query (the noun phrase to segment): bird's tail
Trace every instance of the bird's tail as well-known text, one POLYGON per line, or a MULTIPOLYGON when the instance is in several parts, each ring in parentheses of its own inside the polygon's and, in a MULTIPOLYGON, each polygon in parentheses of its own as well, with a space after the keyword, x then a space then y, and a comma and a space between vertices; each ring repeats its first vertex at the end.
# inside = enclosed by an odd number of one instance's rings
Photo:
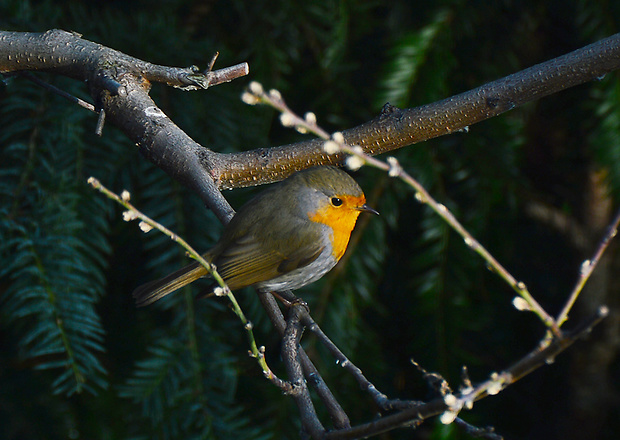
POLYGON ((192 263, 163 278, 145 284, 137 288, 133 293, 136 303, 138 307, 146 306, 179 289, 203 276, 207 275, 207 271, 203 266, 198 263, 192 263))

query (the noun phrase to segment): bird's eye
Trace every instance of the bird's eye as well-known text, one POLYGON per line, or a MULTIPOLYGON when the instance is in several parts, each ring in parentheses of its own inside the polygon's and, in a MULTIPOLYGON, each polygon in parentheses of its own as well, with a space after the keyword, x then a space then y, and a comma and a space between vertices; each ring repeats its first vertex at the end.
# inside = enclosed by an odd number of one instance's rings
POLYGON ((335 207, 339 207, 343 204, 343 200, 337 197, 332 197, 330 201, 331 201, 331 204, 335 207))

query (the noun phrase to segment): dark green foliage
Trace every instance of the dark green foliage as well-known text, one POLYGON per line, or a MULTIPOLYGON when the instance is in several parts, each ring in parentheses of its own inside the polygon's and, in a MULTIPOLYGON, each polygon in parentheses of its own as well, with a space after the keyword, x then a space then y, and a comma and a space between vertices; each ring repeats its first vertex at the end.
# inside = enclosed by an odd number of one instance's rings
POLYGON ((1 276, 10 282, 3 296, 3 317, 21 331, 20 350, 22 358, 28 359, 40 370, 53 370, 56 374, 51 386, 55 393, 69 394, 106 386, 105 370, 97 356, 101 353, 104 331, 94 305, 104 291, 105 281, 103 260, 109 252, 109 243, 100 237, 107 233, 107 223, 102 221, 109 209, 100 200, 79 202, 85 192, 75 180, 75 170, 81 166, 77 136, 82 129, 80 116, 45 112, 50 104, 28 84, 25 90, 15 83, 16 92, 3 101, 8 104, 0 109, 7 128, 2 135, 2 158, 4 179, 2 185, 2 238, 0 252, 3 260, 1 276), (29 93, 37 93, 40 99, 28 103, 29 93))
MULTIPOLYGON (((203 251, 215 242, 222 228, 196 197, 138 155, 132 144, 108 124, 101 139, 93 134, 97 118, 19 77, 3 77, 0 86, 0 365, 0 435, 1 439, 299 438, 299 419, 293 402, 265 380, 254 360, 248 358, 245 332, 221 298, 194 302, 194 295, 207 284, 185 289, 146 309, 135 310, 130 292, 138 285, 188 263, 183 251, 158 232, 141 233, 134 223, 123 223, 120 210, 85 184, 90 175, 116 191, 129 190, 135 205, 203 251)), ((0 3, 0 29, 42 31, 57 27, 80 32, 87 38, 157 64, 205 66, 215 51, 221 52, 216 68, 248 60, 252 78, 281 91, 292 109, 315 112, 326 130, 346 129, 374 117, 386 101, 405 108, 448 97, 585 45, 617 31, 620 9, 614 2, 586 1, 425 2, 360 0, 292 2, 287 0, 210 2, 182 0, 123 2, 31 1, 11 0, 0 3)), ((382 217, 362 218, 342 265, 324 279, 300 291, 322 328, 381 390, 396 398, 424 399, 432 395, 410 362, 412 358, 459 386, 461 365, 469 366, 474 381, 504 367, 532 349, 543 332, 540 322, 511 308, 512 293, 463 242, 402 183, 364 167, 355 176, 382 217)), ((593 200, 592 176, 601 177, 596 188, 616 205, 620 192, 620 83, 618 73, 530 104, 456 134, 394 152, 400 163, 463 223, 552 313, 556 313, 578 273, 579 262, 594 251, 594 240, 579 248, 578 239, 532 212, 533 202, 578 223, 596 239, 600 233, 591 220, 605 201, 593 200)), ((238 151, 296 141, 302 136, 278 126, 271 109, 243 105, 239 99, 247 78, 203 92, 186 93, 154 84, 152 95, 165 112, 196 141, 219 152, 238 151)), ((563 438, 580 419, 572 404, 578 365, 569 354, 498 396, 480 403, 463 416, 479 426, 493 425, 508 438, 563 438)), ((308 334, 303 343, 354 422, 371 421, 377 411, 357 385, 308 334)), ((284 376, 278 341, 252 290, 237 295, 276 374, 284 376)), ((458 429, 428 422, 416 433, 398 430, 388 438, 468 438, 458 429)), ((607 405, 597 438, 614 439, 620 431, 617 408, 607 405)), ((61 88, 88 100, 86 87, 66 78, 37 74, 61 88)), ((235 208, 249 198, 251 189, 226 193, 235 208)), ((617 377, 610 368, 609 403, 619 396, 617 377)), ((618 288, 617 280, 598 293, 612 304, 618 288)), ((578 305, 597 306, 585 296, 578 305)), ((318 408, 327 427, 325 410, 318 408)))
MULTIPOLYGON (((440 93, 445 91, 447 75, 453 66, 450 61, 451 55, 447 48, 441 46, 442 40, 447 40, 446 36, 449 30, 451 15, 448 9, 440 9, 428 24, 422 28, 408 32, 397 40, 390 49, 387 62, 384 64, 376 100, 375 108, 380 108, 387 102, 397 107, 403 108, 411 106, 413 93, 413 88, 424 89, 424 103, 441 98, 440 93), (433 75, 427 85, 419 78, 424 75, 425 71, 432 71, 433 75)), ((421 93, 416 93, 417 97, 421 93)))

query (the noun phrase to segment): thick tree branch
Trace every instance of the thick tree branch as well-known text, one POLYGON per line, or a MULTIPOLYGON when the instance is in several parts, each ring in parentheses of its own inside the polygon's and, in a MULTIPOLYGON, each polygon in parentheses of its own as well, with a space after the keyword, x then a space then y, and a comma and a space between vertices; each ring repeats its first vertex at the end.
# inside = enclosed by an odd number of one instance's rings
POLYGON ((125 97, 114 95, 106 90, 101 91, 99 99, 107 115, 107 120, 113 123, 135 141, 142 154, 159 167, 197 193, 223 223, 227 223, 234 213, 216 186, 214 177, 209 168, 202 167, 197 158, 205 148, 194 141, 160 110, 152 100, 145 89, 145 84, 139 83, 137 78, 125 76, 120 80, 127 93, 125 97))
MULTIPOLYGON (((476 123, 498 115, 516 107, 566 89, 601 77, 620 68, 620 34, 616 34, 593 44, 466 92, 437 102, 406 110, 402 110, 387 106, 379 117, 343 132, 348 145, 360 145, 367 154, 375 155, 464 129, 476 123)), ((329 156, 322 149, 322 141, 314 140, 267 149, 259 149, 231 155, 233 159, 219 177, 222 187, 229 188, 264 183, 283 178, 297 169, 319 164, 336 163, 342 160, 341 155, 329 156)))
POLYGON ((175 178, 195 190, 223 222, 227 222, 234 213, 218 190, 215 181, 220 173, 212 171, 222 167, 222 156, 212 152, 196 143, 164 114, 149 96, 150 81, 160 81, 172 86, 188 90, 203 88, 247 74, 247 65, 242 64, 217 71, 210 70, 200 73, 196 67, 177 68, 154 65, 81 38, 79 34, 56 30, 43 33, 0 32, 0 73, 19 72, 31 70, 49 71, 87 82, 95 102, 95 108, 104 110, 107 120, 119 127, 139 148, 147 158, 175 178), (198 157, 211 156, 211 166, 204 168, 198 157))
MULTIPOLYGON (((92 75, 97 74, 100 69, 113 68, 121 68, 116 74, 121 74, 123 69, 138 73, 148 81, 161 82, 171 86, 187 90, 205 89, 210 86, 233 80, 248 73, 248 67, 246 63, 215 71, 209 69, 201 73, 197 67, 180 68, 157 65, 138 59, 96 43, 81 38, 80 34, 55 29, 42 33, 33 33, 0 31, 0 73, 30 70, 48 71, 85 81, 92 75)), ((120 91, 109 90, 115 93, 120 91)))
MULTIPOLYGON (((217 200, 213 187, 232 188, 273 182, 284 178, 296 170, 319 164, 336 163, 343 159, 340 155, 327 155, 322 148, 322 141, 317 140, 232 154, 218 154, 196 143, 165 116, 148 96, 148 81, 162 81, 173 86, 188 89, 203 87, 197 68, 172 68, 154 65, 83 39, 77 34, 54 30, 42 34, 11 32, 0 32, 0 72, 31 70, 46 70, 89 82, 92 94, 105 111, 109 120, 118 125, 148 158, 180 181, 194 188, 223 220, 231 215, 217 200), (203 179, 214 180, 209 184, 196 181, 203 179), (150 129, 143 129, 146 121, 150 129)), ((348 143, 361 145, 365 152, 375 155, 411 144, 457 131, 526 103, 602 76, 620 68, 620 33, 591 45, 464 93, 434 103, 411 109, 402 110, 387 106, 379 117, 343 133, 348 143)))

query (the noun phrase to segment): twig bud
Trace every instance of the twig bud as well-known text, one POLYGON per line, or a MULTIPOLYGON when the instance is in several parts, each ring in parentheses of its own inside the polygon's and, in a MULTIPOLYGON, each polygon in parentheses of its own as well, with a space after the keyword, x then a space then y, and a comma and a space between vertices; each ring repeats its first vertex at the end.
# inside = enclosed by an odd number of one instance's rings
POLYGON ((456 419, 458 415, 458 411, 444 411, 446 412, 442 413, 439 419, 441 423, 447 425, 453 423, 455 419, 456 419))
POLYGON ((242 93, 241 98, 243 102, 249 105, 255 105, 259 103, 260 99, 255 95, 250 92, 245 91, 247 92, 242 93))
POLYGON ((350 170, 355 171, 359 169, 363 166, 364 162, 363 159, 358 156, 348 156, 346 160, 346 165, 350 170))
POLYGON ((138 218, 137 212, 135 210, 131 209, 131 210, 124 211, 122 215, 123 215, 123 220, 128 222, 136 219, 137 218, 138 218))
POLYGON ((269 96, 272 100, 280 102, 282 101, 282 96, 280 92, 276 89, 270 89, 269 94, 269 96))
POLYGON ((338 143, 332 140, 328 140, 323 144, 323 148, 326 153, 331 155, 334 154, 338 153, 340 150, 338 143))
POLYGON ((335 132, 332 134, 332 138, 336 143, 340 144, 344 144, 345 142, 343 134, 340 132, 335 132))
POLYGON ((281 124, 285 127, 290 127, 295 125, 295 117, 289 112, 285 112, 280 115, 280 120, 281 124))
POLYGON ((395 157, 389 156, 386 160, 390 167, 388 174, 391 177, 395 177, 399 176, 402 171, 402 167, 400 165, 398 161, 395 157))
POLYGON ((526 300, 519 296, 515 296, 517 297, 514 297, 512 302, 514 307, 518 310, 521 311, 531 311, 531 307, 529 303, 526 300))
POLYGON ((308 124, 313 125, 315 125, 317 121, 316 115, 312 112, 307 112, 305 115, 305 120, 308 124))
POLYGON ((262 95, 264 91, 262 84, 256 81, 253 81, 249 83, 248 88, 252 94, 256 95, 262 95))
POLYGON ((139 227, 142 231, 142 232, 146 233, 153 229, 153 228, 151 225, 144 221, 142 221, 139 223, 139 227))
POLYGON ((503 388, 503 382, 499 374, 495 372, 491 374, 490 383, 486 390, 486 392, 490 395, 495 395, 499 393, 503 388))

